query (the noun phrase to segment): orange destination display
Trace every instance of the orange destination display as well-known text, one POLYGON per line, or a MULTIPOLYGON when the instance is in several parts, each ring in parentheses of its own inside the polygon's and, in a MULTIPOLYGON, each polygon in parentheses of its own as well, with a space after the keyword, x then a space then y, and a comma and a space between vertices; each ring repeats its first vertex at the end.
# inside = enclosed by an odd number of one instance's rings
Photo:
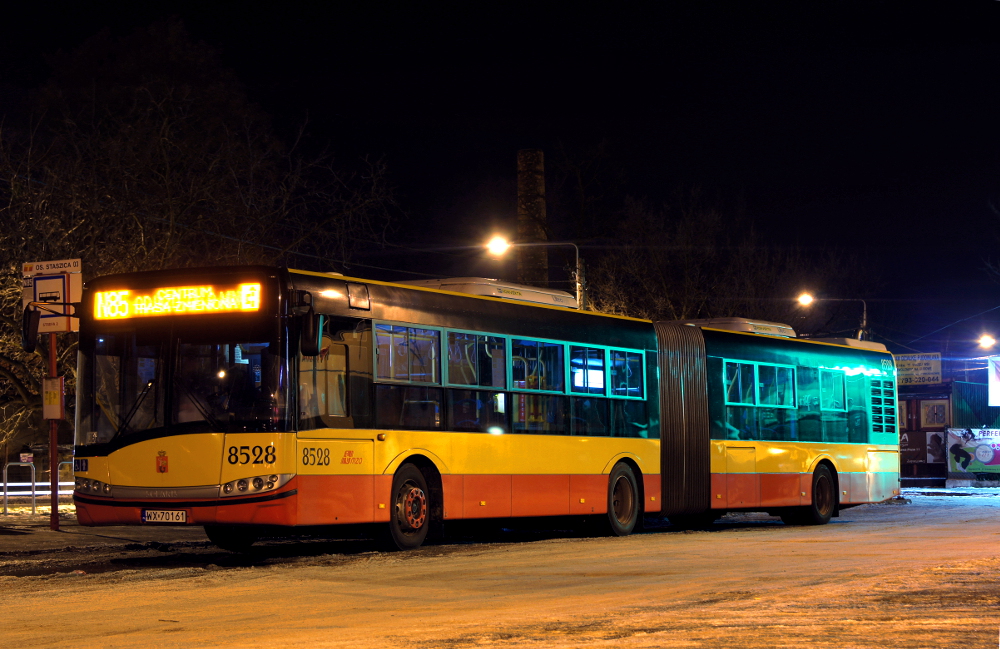
POLYGON ((162 287, 141 292, 122 290, 97 292, 95 299, 95 320, 120 319, 138 317, 189 314, 200 314, 259 311, 261 298, 261 283, 246 283, 233 287, 219 288, 211 286, 162 287))

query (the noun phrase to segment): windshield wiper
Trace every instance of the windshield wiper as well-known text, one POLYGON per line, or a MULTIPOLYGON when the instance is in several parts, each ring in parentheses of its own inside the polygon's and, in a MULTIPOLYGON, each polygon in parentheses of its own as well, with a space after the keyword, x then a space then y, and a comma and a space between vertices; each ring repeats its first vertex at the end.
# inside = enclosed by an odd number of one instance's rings
POLYGON ((198 394, 192 391, 180 378, 175 376, 174 379, 174 384, 181 389, 203 418, 204 420, 208 422, 213 429, 220 432, 225 430, 220 421, 212 414, 210 404, 202 402, 198 394))
POLYGON ((117 438, 120 434, 133 432, 130 427, 131 420, 137 412, 144 399, 153 386, 156 380, 155 377, 147 382, 143 389, 137 397, 133 405, 127 414, 123 417, 119 416, 119 424, 115 433, 111 439, 117 438))

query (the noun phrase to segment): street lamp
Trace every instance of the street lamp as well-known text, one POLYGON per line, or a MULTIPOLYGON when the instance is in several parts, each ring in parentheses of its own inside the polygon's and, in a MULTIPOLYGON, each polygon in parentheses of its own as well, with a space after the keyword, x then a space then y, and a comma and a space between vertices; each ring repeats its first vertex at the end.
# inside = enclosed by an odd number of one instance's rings
POLYGON ((586 307, 583 302, 582 281, 582 271, 580 262, 579 249, 575 243, 569 242, 548 242, 526 243, 514 243, 507 241, 504 237, 497 235, 484 245, 489 253, 495 257, 502 257, 510 248, 517 247, 541 247, 564 246, 573 246, 575 257, 574 273, 575 293, 578 308, 582 310, 586 307))
POLYGON ((984 349, 991 349, 996 343, 995 338, 988 334, 983 334, 978 341, 979 346, 984 349))
POLYGON ((865 300, 857 298, 814 298, 810 293, 802 293, 797 299, 800 304, 804 306, 810 306, 814 301, 843 302, 861 302, 863 307, 859 329, 857 335, 857 340, 864 340, 867 335, 867 306, 865 300))

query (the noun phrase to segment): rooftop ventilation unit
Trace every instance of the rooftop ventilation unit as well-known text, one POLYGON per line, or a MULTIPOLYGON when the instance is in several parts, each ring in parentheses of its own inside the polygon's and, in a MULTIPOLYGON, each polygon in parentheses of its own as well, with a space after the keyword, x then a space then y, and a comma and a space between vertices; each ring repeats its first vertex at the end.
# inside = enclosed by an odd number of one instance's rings
POLYGON ((881 351, 887 351, 886 346, 881 343, 864 340, 860 340, 853 338, 809 338, 808 340, 857 348, 881 351))
POLYGON ((755 320, 737 317, 727 317, 723 318, 715 318, 677 321, 678 323, 705 328, 760 334, 791 338, 796 338, 796 332, 787 324, 755 320))
POLYGON ((395 283, 400 284, 481 296, 488 296, 532 303, 578 309, 576 298, 568 292, 512 283, 495 279, 467 277, 441 279, 402 281, 395 283))

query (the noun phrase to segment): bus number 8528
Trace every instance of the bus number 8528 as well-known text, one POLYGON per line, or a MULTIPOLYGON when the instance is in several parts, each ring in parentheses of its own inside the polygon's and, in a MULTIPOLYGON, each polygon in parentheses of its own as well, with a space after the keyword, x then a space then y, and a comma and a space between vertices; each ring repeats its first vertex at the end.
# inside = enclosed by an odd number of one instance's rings
POLYGON ((274 464, 276 461, 276 451, 274 445, 270 445, 266 447, 258 446, 242 446, 238 447, 234 446, 229 447, 228 452, 228 462, 233 465, 240 464, 274 464))

